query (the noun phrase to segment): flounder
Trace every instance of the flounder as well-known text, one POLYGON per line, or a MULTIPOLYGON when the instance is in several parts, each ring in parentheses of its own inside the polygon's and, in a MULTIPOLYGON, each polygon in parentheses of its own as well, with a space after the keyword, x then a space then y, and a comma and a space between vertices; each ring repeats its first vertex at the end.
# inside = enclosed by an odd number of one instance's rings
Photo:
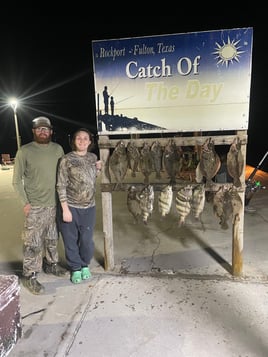
POLYGON ((127 150, 128 166, 131 171, 131 175, 132 177, 136 177, 136 173, 138 170, 139 161, 140 157, 140 152, 134 141, 130 141, 127 146, 127 150))
POLYGON ((227 154, 227 170, 229 174, 233 179, 233 184, 237 187, 241 187, 242 183, 241 184, 240 176, 242 175, 244 168, 244 160, 243 155, 241 149, 241 142, 239 138, 240 137, 236 137, 231 145, 229 150, 227 154))
POLYGON ((161 179, 162 161, 163 155, 163 151, 160 143, 157 139, 156 141, 154 141, 151 147, 151 154, 153 162, 153 167, 156 174, 155 174, 156 179, 161 179))
POLYGON ((144 143, 140 151, 140 159, 139 164, 140 170, 144 176, 144 182, 145 184, 149 184, 149 176, 152 174, 153 170, 153 161, 151 153, 150 146, 147 142, 144 142, 144 143))
POLYGON ((215 176, 219 170, 221 165, 220 157, 219 156, 215 150, 214 141, 210 138, 208 138, 202 146, 201 151, 200 161, 197 168, 197 172, 198 172, 197 176, 200 176, 199 170, 206 179, 206 185, 208 186, 212 184, 212 180, 215 176))
POLYGON ((170 139, 164 149, 163 156, 163 165, 166 171, 168 176, 170 179, 170 184, 175 184, 176 182, 176 178, 177 174, 179 174, 182 168, 182 165, 183 157, 179 155, 178 149, 174 140, 170 139))
POLYGON ((109 168, 114 176, 115 179, 117 183, 121 184, 123 181, 127 172, 128 166, 128 162, 127 153, 125 145, 123 141, 119 141, 116 146, 109 159, 109 168))
POLYGON ((227 190, 222 186, 214 195, 213 202, 213 211, 216 216, 220 219, 219 223, 221 227, 223 230, 227 230, 229 227, 228 220, 232 217, 233 213, 232 197, 229 191, 227 190))

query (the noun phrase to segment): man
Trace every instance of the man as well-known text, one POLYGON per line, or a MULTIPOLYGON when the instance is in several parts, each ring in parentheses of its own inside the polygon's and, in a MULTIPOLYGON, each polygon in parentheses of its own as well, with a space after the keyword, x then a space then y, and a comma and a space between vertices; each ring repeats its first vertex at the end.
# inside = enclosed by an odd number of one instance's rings
POLYGON ((108 90, 107 86, 104 86, 103 95, 104 104, 104 108, 105 114, 108 114, 109 104, 109 97, 108 90))
POLYGON ((21 147, 17 152, 15 160, 12 185, 22 201, 25 218, 25 225, 22 233, 23 247, 23 284, 32 294, 42 294, 45 290, 43 285, 37 279, 37 275, 42 269, 42 264, 45 273, 62 277, 67 271, 58 265, 58 252, 57 247, 59 238, 56 222, 56 173, 58 161, 64 154, 63 148, 58 144, 51 141, 53 131, 50 120, 42 116, 33 119, 33 141, 21 147))

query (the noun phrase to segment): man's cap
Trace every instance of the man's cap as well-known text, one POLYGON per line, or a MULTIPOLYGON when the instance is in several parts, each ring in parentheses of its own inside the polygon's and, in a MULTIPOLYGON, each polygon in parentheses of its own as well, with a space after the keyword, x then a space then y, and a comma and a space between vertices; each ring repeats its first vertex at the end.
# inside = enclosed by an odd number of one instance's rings
POLYGON ((52 129, 52 126, 50 121, 47 117, 41 116, 36 118, 31 122, 33 123, 33 127, 34 129, 40 127, 46 127, 52 129))

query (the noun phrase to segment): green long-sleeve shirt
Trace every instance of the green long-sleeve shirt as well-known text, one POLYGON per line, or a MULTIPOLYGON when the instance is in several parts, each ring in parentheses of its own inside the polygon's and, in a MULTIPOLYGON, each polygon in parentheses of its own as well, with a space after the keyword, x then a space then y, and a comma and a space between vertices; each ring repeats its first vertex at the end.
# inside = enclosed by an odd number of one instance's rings
POLYGON ((15 159, 12 184, 15 191, 19 196, 24 206, 27 202, 34 206, 49 207, 56 205, 56 176, 58 161, 64 154, 63 148, 59 144, 52 142, 48 144, 39 144, 33 141, 21 147, 17 152, 15 159))

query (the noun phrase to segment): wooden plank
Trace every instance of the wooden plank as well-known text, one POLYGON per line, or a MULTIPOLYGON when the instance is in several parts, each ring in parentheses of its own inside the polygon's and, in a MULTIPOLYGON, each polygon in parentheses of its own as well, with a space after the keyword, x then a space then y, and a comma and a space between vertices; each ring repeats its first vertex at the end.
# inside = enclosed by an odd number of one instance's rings
MULTIPOLYGON (((126 147, 128 142, 134 139, 137 147, 142 147, 145 141, 150 145, 155 141, 158 140, 163 147, 167 145, 168 141, 172 138, 175 142, 177 146, 194 146, 194 147, 203 145, 207 138, 209 137, 213 140, 215 145, 231 145, 234 139, 238 135, 220 135, 216 136, 207 136, 179 137, 153 138, 148 137, 148 138, 131 139, 131 138, 126 139, 122 138, 118 139, 110 138, 106 136, 104 137, 102 136, 99 138, 98 145, 100 149, 111 149, 115 147, 119 141, 123 141, 126 147)), ((242 145, 246 145, 247 141, 247 135, 242 130, 239 135, 242 145)))

